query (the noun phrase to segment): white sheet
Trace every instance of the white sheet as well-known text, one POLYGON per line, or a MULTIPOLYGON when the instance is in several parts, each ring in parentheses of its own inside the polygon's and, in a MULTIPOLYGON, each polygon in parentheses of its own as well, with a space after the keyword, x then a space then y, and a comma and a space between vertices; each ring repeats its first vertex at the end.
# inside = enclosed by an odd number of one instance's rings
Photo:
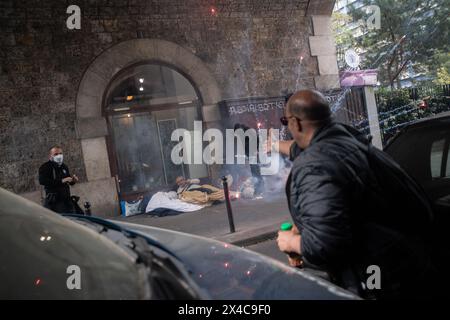
POLYGON ((148 213, 156 209, 160 208, 164 208, 174 210, 181 212, 191 212, 200 210, 206 206, 203 205, 192 204, 182 201, 177 198, 177 192, 158 192, 152 197, 147 206, 145 212, 148 213))

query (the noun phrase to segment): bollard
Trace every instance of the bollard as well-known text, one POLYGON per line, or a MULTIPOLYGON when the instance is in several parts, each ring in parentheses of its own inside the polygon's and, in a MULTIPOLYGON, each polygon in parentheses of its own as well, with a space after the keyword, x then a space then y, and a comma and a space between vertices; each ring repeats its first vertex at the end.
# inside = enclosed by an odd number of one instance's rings
POLYGON ((225 176, 223 177, 222 177, 224 192, 227 210, 228 218, 230 229, 230 233, 235 233, 235 228, 233 216, 232 211, 229 194, 228 184, 227 177, 225 176))

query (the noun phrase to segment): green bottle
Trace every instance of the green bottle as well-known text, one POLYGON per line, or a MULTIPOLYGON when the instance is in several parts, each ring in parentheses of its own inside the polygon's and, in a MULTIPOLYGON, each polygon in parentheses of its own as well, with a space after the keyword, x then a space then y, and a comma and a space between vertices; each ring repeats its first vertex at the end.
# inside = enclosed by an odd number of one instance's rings
POLYGON ((280 229, 282 231, 289 231, 293 228, 293 224, 289 222, 285 222, 281 224, 280 229))

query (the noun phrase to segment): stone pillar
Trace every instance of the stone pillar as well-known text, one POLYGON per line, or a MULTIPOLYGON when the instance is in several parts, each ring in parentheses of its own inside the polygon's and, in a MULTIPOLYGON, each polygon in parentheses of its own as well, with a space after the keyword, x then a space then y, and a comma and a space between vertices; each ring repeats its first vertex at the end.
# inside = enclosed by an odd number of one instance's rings
POLYGON ((119 215, 118 197, 115 178, 111 176, 106 140, 108 133, 106 119, 102 117, 90 117, 86 118, 77 118, 76 125, 77 138, 81 140, 82 149, 87 179, 89 181, 74 186, 72 192, 80 197, 81 206, 86 201, 91 202, 93 214, 100 216, 115 216, 119 215))
POLYGON ((309 37, 309 41, 311 56, 317 57, 318 63, 319 75, 314 78, 316 90, 324 91, 340 88, 339 73, 337 63, 335 43, 331 27, 331 17, 327 15, 315 15, 311 16, 314 35, 309 37))
MULTIPOLYGON (((203 130, 206 130, 211 128, 220 130, 225 128, 222 127, 220 110, 218 103, 213 105, 204 105, 202 108, 202 116, 204 125, 203 130)), ((221 178, 220 173, 223 165, 217 164, 213 164, 211 165, 207 165, 209 175, 213 183, 217 181, 221 178)))
POLYGON ((374 88, 370 86, 364 86, 364 93, 367 110, 369 125, 370 129, 370 133, 372 137, 372 144, 376 147, 382 150, 383 148, 380 126, 379 124, 378 111, 375 97, 374 88))
POLYGON ((115 178, 111 176, 106 140, 108 132, 106 119, 101 115, 101 95, 104 91, 108 81, 100 74, 90 70, 83 76, 87 80, 80 85, 77 103, 77 119, 75 123, 77 137, 81 142, 83 158, 86 172, 87 182, 82 183, 75 185, 72 189, 72 193, 80 196, 80 205, 89 200, 92 206, 92 213, 99 216, 117 216, 119 212, 118 197, 115 178))

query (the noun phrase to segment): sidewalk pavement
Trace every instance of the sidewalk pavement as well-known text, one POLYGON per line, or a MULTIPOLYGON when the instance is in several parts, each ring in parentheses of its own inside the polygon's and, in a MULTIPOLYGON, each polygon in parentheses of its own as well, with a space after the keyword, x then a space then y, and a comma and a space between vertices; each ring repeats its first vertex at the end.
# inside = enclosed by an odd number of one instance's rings
POLYGON ((181 214, 176 216, 158 217, 153 217, 147 214, 129 217, 118 217, 113 219, 126 222, 139 224, 174 230, 186 233, 207 237, 240 246, 247 246, 270 239, 274 238, 282 222, 291 220, 287 204, 286 196, 282 193, 274 195, 266 195, 261 199, 248 200, 244 199, 239 199, 231 202, 236 232, 232 234, 230 232, 226 206, 224 203, 205 208, 199 211, 181 214))

